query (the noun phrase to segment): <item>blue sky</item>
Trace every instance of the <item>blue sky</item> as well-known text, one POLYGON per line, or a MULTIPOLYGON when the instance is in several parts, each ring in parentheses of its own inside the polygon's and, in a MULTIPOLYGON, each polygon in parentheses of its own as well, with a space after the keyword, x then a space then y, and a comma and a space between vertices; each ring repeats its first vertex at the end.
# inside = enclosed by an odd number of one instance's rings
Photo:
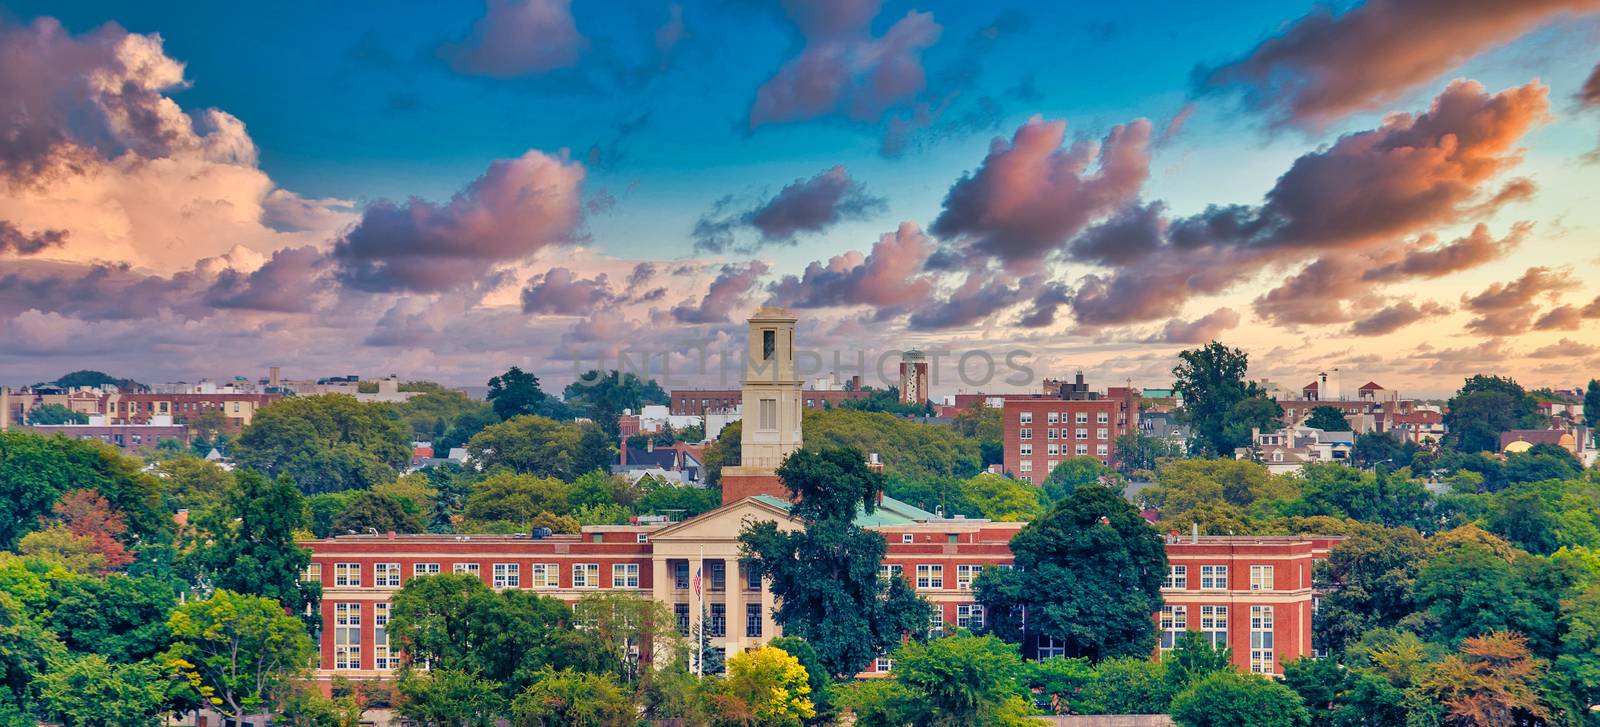
MULTIPOLYGON (((1573 276, 1589 275, 1599 213, 1584 199, 1597 169, 1581 159, 1597 142, 1599 122, 1574 96, 1597 61, 1594 3, 1577 1, 1530 18, 1507 11, 1503 26, 1425 78, 1383 89, 1381 102, 1350 106, 1317 123, 1273 124, 1272 110, 1241 103, 1236 84, 1211 93, 1198 91, 1205 69, 1250 62, 1259 44, 1289 37, 1319 11, 1338 17, 1364 9, 1361 2, 1338 3, 1328 10, 1300 2, 985 3, 885 1, 860 32, 882 39, 911 14, 928 13, 939 33, 912 57, 927 80, 866 119, 841 111, 749 128, 757 92, 809 47, 800 17, 806 4, 735 0, 609 3, 575 1, 569 15, 584 44, 572 63, 513 75, 465 72, 447 59, 451 44, 470 45, 487 8, 479 2, 218 3, 10 2, 0 7, 0 20, 20 29, 53 17, 75 38, 113 22, 134 36, 159 37, 165 57, 183 65, 184 84, 161 91, 189 115, 215 108, 242 121, 267 186, 307 200, 338 199, 354 203, 324 231, 241 242, 250 253, 228 263, 243 274, 292 242, 331 251, 371 203, 419 198, 444 203, 499 161, 534 150, 581 167, 583 210, 561 252, 498 259, 509 278, 499 292, 478 290, 463 308, 459 290, 410 289, 414 316, 430 317, 432 331, 516 302, 519 289, 564 259, 599 262, 578 277, 649 261, 693 265, 691 290, 706 290, 722 265, 764 263, 766 271, 743 304, 760 304, 758 292, 814 262, 869 247, 903 221, 933 226, 958 180, 983 168, 992 139, 1009 139, 1033 116, 1066 122, 1065 142, 1100 141, 1116 126, 1148 118, 1154 130, 1146 179, 1122 203, 1161 201, 1171 220, 1200 215, 1211 205, 1256 205, 1298 158, 1330 149, 1344 133, 1375 129, 1392 112, 1422 113, 1453 79, 1474 79, 1492 94, 1537 80, 1547 85, 1549 115, 1520 133, 1499 180, 1525 174, 1539 191, 1506 208, 1443 216, 1396 230, 1393 240, 1430 234, 1446 241, 1485 221, 1497 236, 1520 220, 1536 221, 1536 240, 1508 246, 1502 265, 1464 269, 1453 278, 1417 280, 1372 305, 1432 294, 1445 306, 1538 265, 1564 266, 1573 276), (786 186, 839 165, 875 204, 782 242, 750 248, 752 230, 738 228, 739 250, 697 249, 691 230, 727 195, 734 210, 760 207, 786 186), (884 153, 891 120, 914 111, 937 109, 900 151, 884 153), (657 34, 681 12, 682 40, 662 45, 657 34)), ((1074 360, 1143 357, 1160 363, 1175 349, 1136 332, 1079 323, 1055 328, 1049 344, 1074 360)), ((1266 274, 1207 291, 1172 317, 1190 323, 1221 309, 1240 311, 1310 257, 1258 261, 1266 274)), ((1262 354, 1294 339, 1330 352, 1355 350, 1328 330, 1259 315, 1225 327, 1262 354)), ((1596 337, 1585 325, 1484 336, 1452 330, 1427 344, 1434 350, 1495 345, 1504 359, 1527 332, 1525 351, 1567 340, 1586 348, 1596 337)), ((1027 298, 1053 279, 1078 292, 1087 268, 1054 260, 1031 277, 995 269, 991 286, 1014 286, 1027 298)), ((54 260, 117 260, 166 276, 184 268, 169 258, 111 254, 105 246, 74 249, 74 235, 54 260)), ((998 312, 943 333, 953 340, 996 335, 1038 341, 1039 331, 1018 331, 998 312)), ((248 366, 271 353, 258 350, 240 357, 129 362, 166 374, 193 367, 248 366)), ((544 341, 574 322, 572 309, 547 315, 524 306, 525 325, 544 341)), ((471 380, 493 365, 417 356, 410 361, 471 380)), ((670 306, 615 306, 635 326, 671 321, 670 306)), ((399 303, 340 293, 342 311, 397 312, 399 303)), ((0 362, 0 374, 53 367, 64 351, 0 362)), ((968 256, 967 269, 935 273, 937 291, 949 295, 978 263, 968 256)), ((841 17, 874 3, 831 0, 810 4, 841 17)), ((172 240, 121 240, 119 250, 189 244, 172 240)), ((1373 14, 1437 5, 1437 0, 1393 1, 1373 14)), ((1275 75, 1328 72, 1309 62, 1275 67, 1275 75)), ((950 251, 978 244, 957 234, 930 243, 950 251)), ((867 314, 906 326, 909 309, 867 314)), ((337 359, 332 350, 303 353, 307 366, 337 359)), ((854 326, 861 309, 820 313, 854 326)), ((47 209, 39 198, 17 199, 25 213, 47 209)), ((1121 364, 1156 376, 1166 363, 1121 364)), ((251 321, 278 331, 304 323, 251 321)), ((11 213, 49 229, 49 217, 11 213)), ((1366 42, 1337 28, 1334 42, 1366 42)), ((1077 230, 1053 244, 1069 249, 1077 230)), ((934 335, 912 323, 908 335, 934 335)))

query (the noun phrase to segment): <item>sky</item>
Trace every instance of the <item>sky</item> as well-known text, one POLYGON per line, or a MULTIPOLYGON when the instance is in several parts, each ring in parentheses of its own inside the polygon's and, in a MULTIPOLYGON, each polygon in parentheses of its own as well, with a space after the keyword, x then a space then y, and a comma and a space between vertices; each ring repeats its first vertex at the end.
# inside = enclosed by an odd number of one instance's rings
POLYGON ((1376 0, 1327 4, 1275 2, 978 3, 882 0, 725 0, 603 3, 586 0, 463 0, 459 2, 235 3, 0 2, 0 384, 23 385, 86 367, 151 382, 261 375, 271 365, 293 378, 355 373, 471 385, 518 364, 557 388, 588 368, 642 367, 671 386, 732 384, 746 316, 762 305, 786 306, 800 317, 799 344, 819 352, 819 372, 873 373, 905 347, 937 353, 933 392, 1024 389, 1039 377, 1084 371, 1092 385, 1167 386, 1176 353, 1216 339, 1250 353, 1251 373, 1294 388, 1334 368, 1351 389, 1368 380, 1420 397, 1446 395, 1472 373, 1511 374, 1528 386, 1580 386, 1600 364, 1600 138, 1600 0, 1376 0))

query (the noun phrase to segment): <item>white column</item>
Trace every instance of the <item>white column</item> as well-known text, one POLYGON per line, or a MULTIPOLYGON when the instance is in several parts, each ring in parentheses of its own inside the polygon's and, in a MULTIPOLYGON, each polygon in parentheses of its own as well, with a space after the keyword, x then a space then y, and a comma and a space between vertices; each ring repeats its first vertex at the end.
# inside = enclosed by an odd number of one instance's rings
POLYGON ((738 559, 725 559, 726 586, 727 632, 727 654, 730 658, 748 643, 745 626, 745 614, 743 580, 740 571, 738 559))

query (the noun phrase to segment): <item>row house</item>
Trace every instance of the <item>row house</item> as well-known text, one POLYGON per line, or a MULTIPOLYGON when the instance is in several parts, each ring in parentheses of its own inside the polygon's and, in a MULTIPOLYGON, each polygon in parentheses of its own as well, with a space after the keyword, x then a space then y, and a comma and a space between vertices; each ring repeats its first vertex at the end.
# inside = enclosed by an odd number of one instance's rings
MULTIPOLYGON (((531 590, 571 603, 590 593, 618 591, 649 597, 668 606, 685 636, 702 622, 711 648, 726 656, 762 645, 782 633, 772 617, 776 603, 767 584, 739 566, 739 534, 746 523, 769 519, 785 531, 801 528, 782 498, 757 494, 684 522, 585 527, 581 534, 538 537, 495 535, 357 535, 308 541, 313 557, 304 577, 322 585, 319 681, 326 690, 335 678, 385 679, 398 667, 400 656, 387 631, 392 595, 411 578, 442 573, 468 573, 493 588, 531 590)), ((1274 675, 1286 661, 1311 653, 1312 561, 1325 555, 1332 541, 1295 538, 1201 537, 1184 540, 1168 538, 1167 550, 1171 569, 1163 593, 1168 605, 1152 616, 1163 632, 1161 649, 1169 648, 1181 628, 1200 630, 1231 646, 1238 668, 1274 675)), ((904 579, 936 608, 929 632, 984 628, 988 618, 971 585, 984 567, 1012 567, 1009 542, 1026 524, 938 516, 886 497, 881 507, 857 520, 864 527, 882 533, 887 545, 881 576, 904 579)), ((1063 654, 1063 644, 1033 637, 1027 652, 1045 657, 1063 654)), ((887 654, 868 667, 865 677, 893 671, 887 654)))

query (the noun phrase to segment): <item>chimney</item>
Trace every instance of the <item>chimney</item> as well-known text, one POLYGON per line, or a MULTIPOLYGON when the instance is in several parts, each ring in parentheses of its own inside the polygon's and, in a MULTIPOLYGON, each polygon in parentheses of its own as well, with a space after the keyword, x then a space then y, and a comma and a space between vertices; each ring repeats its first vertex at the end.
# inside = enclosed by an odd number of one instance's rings
POLYGON ((1193 522, 1191 525, 1191 544, 1199 544, 1199 529, 1198 522, 1193 522))
POLYGON ((646 453, 653 453, 654 449, 654 444, 653 437, 646 439, 646 453))
POLYGON ((621 441, 619 446, 620 456, 620 460, 619 464, 624 466, 628 464, 627 460, 628 446, 626 436, 621 441))

